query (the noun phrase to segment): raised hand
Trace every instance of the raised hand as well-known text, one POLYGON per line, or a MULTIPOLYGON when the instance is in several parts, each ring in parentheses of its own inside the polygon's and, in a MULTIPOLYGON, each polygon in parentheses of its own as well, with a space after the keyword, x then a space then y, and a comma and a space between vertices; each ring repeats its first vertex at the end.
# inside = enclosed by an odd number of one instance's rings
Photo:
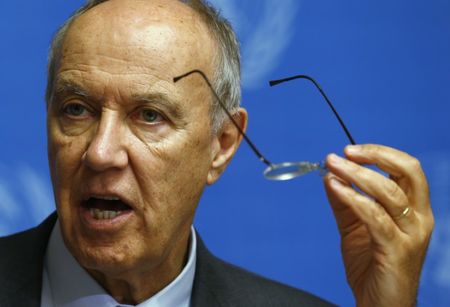
POLYGON ((345 147, 345 159, 332 154, 327 157, 326 164, 330 172, 324 179, 325 189, 336 219, 341 236, 341 248, 348 281, 352 289, 357 306, 415 306, 421 270, 434 224, 434 220, 430 205, 428 184, 419 162, 416 158, 395 149, 378 145, 357 145, 345 147), (362 165, 373 165, 390 175, 387 177, 362 165))

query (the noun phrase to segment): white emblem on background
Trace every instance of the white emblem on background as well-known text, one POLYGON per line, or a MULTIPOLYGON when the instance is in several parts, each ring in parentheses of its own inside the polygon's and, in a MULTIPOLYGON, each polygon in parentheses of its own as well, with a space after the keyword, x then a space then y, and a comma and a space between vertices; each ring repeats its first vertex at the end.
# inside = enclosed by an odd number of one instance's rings
POLYGON ((0 236, 8 234, 34 226, 44 219, 50 213, 54 210, 54 205, 50 185, 46 175, 40 174, 28 166, 23 165, 13 169, 0 164, 0 236))
POLYGON ((209 1, 218 8, 222 13, 233 25, 241 42, 242 64, 242 83, 244 88, 252 88, 267 85, 268 75, 280 62, 284 51, 289 47, 294 31, 294 21, 301 1, 297 0, 287 0, 241 1, 237 2, 232 0, 214 0, 209 1))

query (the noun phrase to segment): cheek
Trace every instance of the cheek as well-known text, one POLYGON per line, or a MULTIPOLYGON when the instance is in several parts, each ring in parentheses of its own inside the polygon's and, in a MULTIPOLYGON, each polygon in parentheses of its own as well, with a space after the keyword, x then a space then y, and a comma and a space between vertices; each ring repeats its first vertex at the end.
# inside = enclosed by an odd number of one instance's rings
MULTIPOLYGON (((191 212, 196 205, 206 183, 207 177, 211 164, 210 144, 209 137, 199 137, 195 136, 190 138, 184 137, 178 137, 157 146, 149 146, 150 150, 146 153, 148 158, 145 162, 141 159, 136 165, 148 165, 145 168, 141 168, 137 179, 143 182, 146 187, 144 198, 158 200, 153 203, 151 207, 158 206, 163 206, 154 210, 169 210, 174 211, 176 206, 177 212, 187 210, 191 212)), ((138 160, 143 155, 135 155, 138 160)))
POLYGON ((84 149, 84 143, 83 138, 66 136, 59 131, 58 127, 51 122, 49 122, 48 129, 48 154, 49 164, 54 188, 56 193, 60 192, 58 188, 67 187, 67 185, 73 178, 74 174, 79 167, 84 149))

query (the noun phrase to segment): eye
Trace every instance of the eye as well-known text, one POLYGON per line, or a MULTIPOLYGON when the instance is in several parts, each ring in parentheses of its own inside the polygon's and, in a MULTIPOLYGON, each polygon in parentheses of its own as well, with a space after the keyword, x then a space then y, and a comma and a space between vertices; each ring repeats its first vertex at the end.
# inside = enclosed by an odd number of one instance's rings
POLYGON ((72 117, 81 117, 87 115, 88 111, 86 107, 81 104, 77 103, 69 103, 64 106, 62 110, 66 115, 68 115, 72 117))
POLYGON ((157 123, 158 123, 164 120, 164 117, 158 112, 152 109, 145 109, 140 112, 141 116, 141 119, 147 123, 152 123, 150 124, 157 123))

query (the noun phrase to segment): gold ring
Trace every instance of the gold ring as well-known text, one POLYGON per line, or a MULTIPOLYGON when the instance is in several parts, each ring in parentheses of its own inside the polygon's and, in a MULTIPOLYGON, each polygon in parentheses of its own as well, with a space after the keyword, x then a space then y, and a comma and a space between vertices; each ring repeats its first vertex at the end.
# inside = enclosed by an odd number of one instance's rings
POLYGON ((405 217, 410 213, 411 209, 410 207, 406 207, 399 216, 398 216, 393 219, 398 220, 399 220, 405 217))

